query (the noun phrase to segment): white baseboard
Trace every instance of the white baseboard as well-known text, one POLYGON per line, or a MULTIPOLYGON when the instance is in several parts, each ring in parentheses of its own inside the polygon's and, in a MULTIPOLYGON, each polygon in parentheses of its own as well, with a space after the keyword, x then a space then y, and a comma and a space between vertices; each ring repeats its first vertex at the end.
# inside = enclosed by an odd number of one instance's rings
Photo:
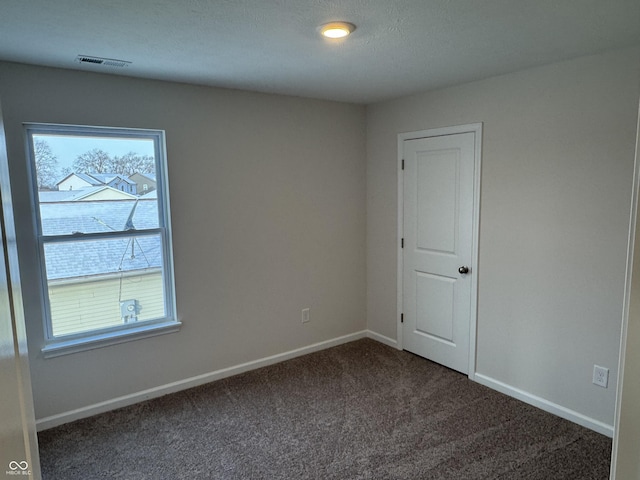
MULTIPOLYGON (((339 337, 282 353, 185 379, 91 405, 70 411, 36 420, 37 431, 41 431, 84 418, 166 395, 256 369, 360 339, 369 338, 394 348, 398 348, 398 341, 369 330, 365 330, 339 337)), ((541 409, 613 438, 613 426, 601 422, 531 394, 479 373, 475 373, 471 378, 481 384, 541 409)))
POLYGON ((369 338, 389 346, 398 349, 398 341, 367 329, 366 334, 367 338, 369 338))
POLYGON ((84 418, 134 404, 208 383, 252 370, 271 365, 290 359, 353 341, 370 336, 368 330, 362 331, 339 337, 282 353, 200 375, 116 398, 59 414, 36 420, 36 430, 41 431, 84 418))
POLYGON ((613 426, 591 418, 572 410, 531 394, 482 374, 476 373, 470 378, 476 382, 522 401, 536 407, 570 421, 612 438, 614 431, 613 426))

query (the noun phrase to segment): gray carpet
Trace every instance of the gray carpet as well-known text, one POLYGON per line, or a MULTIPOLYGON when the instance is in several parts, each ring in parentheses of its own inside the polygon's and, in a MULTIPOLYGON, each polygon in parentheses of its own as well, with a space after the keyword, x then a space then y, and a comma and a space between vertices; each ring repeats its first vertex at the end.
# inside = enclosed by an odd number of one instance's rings
POLYGON ((38 439, 44 480, 131 479, 457 479, 543 480, 558 479, 608 479, 611 444, 610 439, 477 384, 462 375, 411 354, 365 339, 181 392, 41 432, 38 439))

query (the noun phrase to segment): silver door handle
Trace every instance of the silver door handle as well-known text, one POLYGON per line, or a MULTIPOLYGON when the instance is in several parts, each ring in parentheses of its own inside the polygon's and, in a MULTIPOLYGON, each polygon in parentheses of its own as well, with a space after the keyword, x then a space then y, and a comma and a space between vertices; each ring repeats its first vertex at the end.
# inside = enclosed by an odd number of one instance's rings
POLYGON ((462 266, 458 268, 458 272, 461 274, 465 274, 469 273, 469 268, 466 266, 462 266))

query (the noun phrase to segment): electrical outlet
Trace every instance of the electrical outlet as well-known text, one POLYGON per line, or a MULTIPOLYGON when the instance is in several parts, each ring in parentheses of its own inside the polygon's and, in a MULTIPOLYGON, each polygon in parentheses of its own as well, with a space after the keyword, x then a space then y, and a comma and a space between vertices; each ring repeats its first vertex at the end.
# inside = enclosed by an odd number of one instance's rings
POLYGON ((302 310, 302 323, 306 323, 310 321, 310 308, 306 308, 302 310))
POLYGON ((608 384, 609 369, 594 364, 593 375, 593 383, 604 388, 607 388, 608 384))

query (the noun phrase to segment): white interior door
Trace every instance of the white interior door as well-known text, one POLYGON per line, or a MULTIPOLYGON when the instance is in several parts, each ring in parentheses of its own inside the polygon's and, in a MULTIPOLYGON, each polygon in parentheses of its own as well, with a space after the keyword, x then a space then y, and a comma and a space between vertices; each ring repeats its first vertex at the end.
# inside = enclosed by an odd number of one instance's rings
POLYGON ((466 374, 469 370, 470 330, 472 310, 473 243, 475 143, 475 132, 405 140, 403 146, 404 160, 403 183, 404 187, 403 210, 403 320, 402 329, 403 347, 409 351, 466 374))

